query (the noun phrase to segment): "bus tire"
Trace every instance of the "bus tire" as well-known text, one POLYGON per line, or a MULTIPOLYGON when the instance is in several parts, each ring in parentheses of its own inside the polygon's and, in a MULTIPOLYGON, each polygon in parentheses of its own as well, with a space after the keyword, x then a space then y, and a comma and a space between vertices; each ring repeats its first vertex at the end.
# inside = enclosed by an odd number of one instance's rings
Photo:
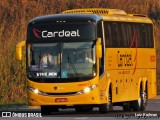
POLYGON ((146 105, 147 101, 147 95, 145 91, 142 91, 142 88, 140 91, 140 95, 139 99, 132 102, 132 105, 133 111, 141 111, 145 110, 146 105))
POLYGON ((102 113, 107 113, 108 111, 108 109, 107 104, 100 104, 99 107, 99 112, 102 113))
POLYGON ((53 112, 59 112, 59 111, 58 107, 50 106, 41 106, 41 114, 44 115, 49 115, 53 112))
POLYGON ((111 91, 108 95, 108 103, 102 104, 99 105, 99 112, 102 113, 107 113, 109 111, 113 110, 112 98, 111 93, 111 91))
POLYGON ((148 92, 144 91, 142 93, 142 100, 141 111, 144 111, 146 107, 147 103, 147 93, 148 92))
POLYGON ((75 107, 76 112, 83 112, 83 109, 79 107, 75 107))
POLYGON ((76 113, 77 112, 89 112, 93 111, 93 106, 75 106, 76 113))
POLYGON ((50 107, 46 106, 41 106, 41 114, 44 115, 50 115, 51 114, 51 110, 50 107))
POLYGON ((130 111, 131 111, 131 109, 130 102, 126 102, 124 103, 123 104, 123 111, 127 111, 125 112, 130 111))

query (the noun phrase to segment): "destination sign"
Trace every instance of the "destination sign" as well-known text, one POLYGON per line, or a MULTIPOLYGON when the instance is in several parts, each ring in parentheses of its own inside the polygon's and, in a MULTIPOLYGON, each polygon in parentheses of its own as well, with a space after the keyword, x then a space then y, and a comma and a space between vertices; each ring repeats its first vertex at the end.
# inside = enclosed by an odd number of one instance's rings
POLYGON ((34 25, 34 24, 29 26, 28 29, 27 38, 27 42, 31 43, 48 42, 52 42, 58 40, 58 41, 65 40, 65 41, 70 40, 78 41, 79 40, 89 41, 96 39, 96 29, 95 24, 91 23, 75 23, 77 24, 72 23, 64 24, 65 23, 59 24, 44 24, 46 23, 42 24, 34 25))
POLYGON ((80 36, 79 31, 78 29, 74 31, 64 31, 66 30, 58 31, 51 32, 49 31, 42 31, 42 36, 43 38, 54 37, 79 37, 80 36))

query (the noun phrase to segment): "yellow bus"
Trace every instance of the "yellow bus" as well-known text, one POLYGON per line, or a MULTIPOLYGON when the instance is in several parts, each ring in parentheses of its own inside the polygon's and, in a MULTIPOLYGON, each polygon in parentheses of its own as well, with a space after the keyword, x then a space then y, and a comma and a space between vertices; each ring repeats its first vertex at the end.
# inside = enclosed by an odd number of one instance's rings
POLYGON ((156 48, 153 22, 146 16, 135 14, 127 14, 125 11, 116 9, 94 8, 89 8, 85 9, 75 9, 62 12, 64 13, 37 17, 31 20, 28 25, 27 40, 21 42, 16 45, 16 60, 22 60, 22 47, 26 45, 26 60, 27 84, 28 104, 31 106, 41 106, 41 110, 42 114, 49 114, 52 112, 57 112, 63 108, 75 108, 76 112, 87 111, 85 112, 92 111, 94 107, 98 107, 100 113, 105 113, 113 109, 113 106, 123 106, 123 111, 141 111, 145 109, 147 102, 147 100, 156 96, 156 48))

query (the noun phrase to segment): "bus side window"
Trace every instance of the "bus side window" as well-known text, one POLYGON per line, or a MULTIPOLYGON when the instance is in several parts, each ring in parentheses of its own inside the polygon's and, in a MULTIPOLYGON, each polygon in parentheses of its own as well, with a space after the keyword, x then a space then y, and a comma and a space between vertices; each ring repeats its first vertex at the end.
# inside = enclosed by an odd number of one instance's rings
MULTIPOLYGON (((125 40, 126 44, 125 42, 126 46, 127 47, 131 47, 132 41, 134 37, 134 27, 133 29, 132 24, 128 23, 127 23, 125 27, 126 31, 126 42, 125 40)), ((132 47, 136 47, 135 46, 134 44, 136 43, 134 43, 132 47)))
POLYGON ((141 48, 145 47, 144 46, 144 42, 142 36, 141 30, 141 26, 137 24, 135 25, 136 27, 135 26, 136 30, 135 28, 136 34, 136 47, 141 48))
POLYGON ((104 46, 108 47, 112 47, 113 43, 112 45, 112 24, 109 22, 108 22, 104 24, 105 34, 105 43, 106 45, 104 46))
POLYGON ((118 27, 117 23, 113 23, 112 26, 112 35, 113 39, 112 37, 113 46, 111 47, 119 47, 120 45, 119 35, 118 32, 118 27))
POLYGON ((120 48, 124 47, 124 41, 123 43, 124 38, 123 40, 122 26, 123 23, 119 23, 118 25, 117 23, 117 30, 118 40, 117 38, 118 44, 119 49, 120 48))
POLYGON ((147 33, 146 29, 146 25, 143 24, 139 27, 141 27, 140 31, 141 35, 140 34, 141 38, 141 40, 142 42, 141 41, 142 45, 141 47, 145 48, 148 47, 147 33))
POLYGON ((126 24, 122 23, 121 26, 121 31, 120 29, 121 33, 120 33, 122 36, 121 40, 122 44, 122 47, 127 47, 127 39, 126 35, 127 37, 126 33, 127 35, 126 24))
POLYGON ((149 48, 153 48, 154 46, 153 39, 153 35, 152 31, 153 31, 152 25, 148 25, 146 26, 147 28, 147 36, 148 40, 147 38, 148 42, 148 46, 149 48))

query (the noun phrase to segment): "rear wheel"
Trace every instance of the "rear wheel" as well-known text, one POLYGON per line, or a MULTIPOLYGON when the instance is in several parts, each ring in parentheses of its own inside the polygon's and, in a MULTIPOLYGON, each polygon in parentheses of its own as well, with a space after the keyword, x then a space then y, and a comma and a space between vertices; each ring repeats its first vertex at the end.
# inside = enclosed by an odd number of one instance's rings
POLYGON ((145 91, 142 91, 142 88, 140 91, 140 95, 139 99, 132 102, 132 107, 133 111, 141 111, 145 110, 145 109, 147 102, 147 95, 145 91))
POLYGON ((93 110, 93 106, 91 106, 85 105, 87 106, 83 105, 85 106, 75 106, 76 113, 77 112, 89 112, 93 110))
POLYGON ((146 91, 143 91, 142 94, 142 104, 141 109, 142 111, 145 110, 147 103, 147 95, 146 91))
POLYGON ((131 111, 131 107, 130 102, 126 102, 124 103, 123 104, 123 110, 126 111, 131 111))

